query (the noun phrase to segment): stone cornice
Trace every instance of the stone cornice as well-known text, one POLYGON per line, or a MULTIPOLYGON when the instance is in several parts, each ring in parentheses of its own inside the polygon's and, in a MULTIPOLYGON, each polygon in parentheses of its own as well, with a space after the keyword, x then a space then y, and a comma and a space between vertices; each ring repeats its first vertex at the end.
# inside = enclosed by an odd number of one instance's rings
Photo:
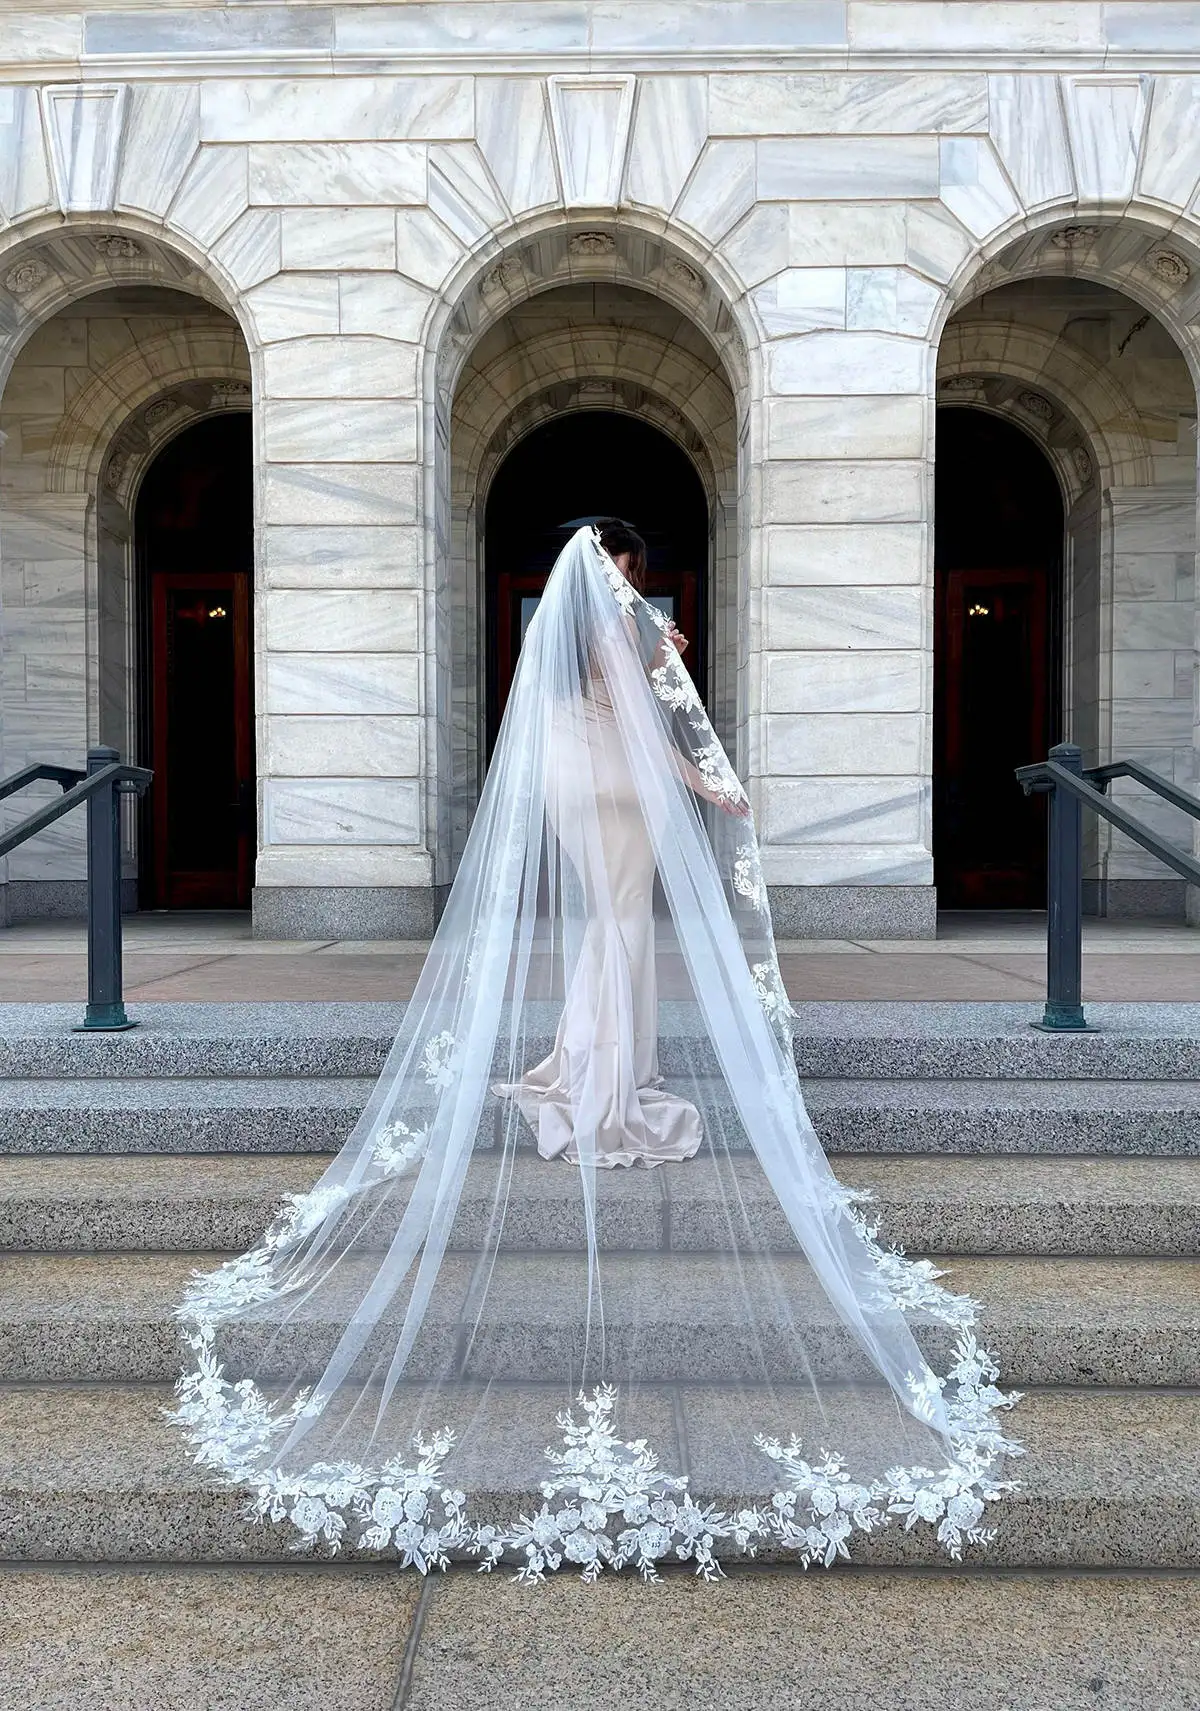
POLYGON ((302 54, 249 56, 171 55, 158 58, 105 57, 101 59, 19 62, 0 58, 0 87, 92 81, 159 84, 179 81, 322 78, 332 76, 449 76, 542 77, 552 75, 718 75, 724 73, 825 73, 884 74, 992 73, 1040 75, 1200 76, 1200 49, 1194 52, 1100 59, 1095 56, 994 56, 847 56, 724 52, 720 55, 658 56, 648 53, 618 57, 546 55, 419 58, 396 56, 350 57, 302 54))
POLYGON ((692 0, 686 8, 647 0, 413 0, 407 4, 375 3, 179 5, 83 4, 65 8, 19 4, 0 14, 0 81, 281 76, 408 72, 450 73, 659 72, 852 70, 857 72, 945 70, 1118 73, 1192 70, 1200 66, 1200 6, 1184 0, 835 0, 692 0))

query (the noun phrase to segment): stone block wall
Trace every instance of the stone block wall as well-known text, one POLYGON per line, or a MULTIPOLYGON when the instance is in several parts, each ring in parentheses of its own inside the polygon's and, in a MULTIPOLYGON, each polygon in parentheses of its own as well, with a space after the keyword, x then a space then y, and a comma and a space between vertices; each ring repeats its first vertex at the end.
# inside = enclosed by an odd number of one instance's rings
MULTIPOLYGON (((1193 287, 1200 278, 1200 225, 1189 211, 1200 179, 1200 25, 1171 5, 834 3, 830 0, 698 0, 685 15, 654 5, 432 4, 76 7, 0 16, 0 330, 11 408, 54 413, 57 397, 20 399, 26 341, 97 284, 164 283, 199 294, 238 324, 253 396, 258 489, 257 687, 262 841, 257 872, 262 930, 322 933, 353 914, 387 932, 423 928, 445 877, 453 827, 455 671, 452 557, 467 511, 452 481, 454 402, 472 351, 488 328, 533 293, 589 280, 647 291, 699 326, 717 354, 735 407, 735 471, 720 495, 730 541, 724 633, 737 665, 727 721, 757 809, 784 931, 931 931, 932 425, 938 350, 984 378, 1022 369, 1020 342, 947 322, 998 280, 1069 276, 1112 286, 1164 328, 1178 373, 1194 383, 1193 287)), ((1082 648, 1071 677, 1100 755, 1126 743, 1188 769, 1195 449, 1184 433, 1136 469, 1111 456, 1077 378, 1061 405, 1075 435, 1061 479, 1077 522, 1078 590, 1093 576, 1094 618, 1076 613, 1082 648)), ((21 625, 67 624, 38 582, 23 614, 6 598, 5 707, 40 645, 21 625)), ((107 448, 79 465, 56 528, 73 576, 89 548, 78 531, 107 448)), ((75 605, 69 654, 99 658, 98 626, 75 605)), ((1140 856, 1097 848, 1097 867, 1140 880, 1140 856)), ((20 516, 0 519, 3 553, 24 565, 20 516)), ((5 771, 24 740, 16 711, 2 734, 5 771)), ((11 443, 0 466, 9 486, 24 480, 11 443)), ((565 357, 547 379, 577 380, 578 361, 565 357)), ((1102 389, 1111 359, 1091 358, 1090 380, 1102 389)), ((35 666, 30 695, 56 694, 35 666)))

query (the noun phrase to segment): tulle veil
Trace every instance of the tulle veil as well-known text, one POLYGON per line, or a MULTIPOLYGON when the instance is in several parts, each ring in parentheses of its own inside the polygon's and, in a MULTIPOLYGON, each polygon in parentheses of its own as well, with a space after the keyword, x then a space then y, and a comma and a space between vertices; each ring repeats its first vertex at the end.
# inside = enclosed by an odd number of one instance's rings
POLYGON ((287 1526, 298 1546, 385 1552, 423 1571, 462 1558, 535 1580, 566 1563, 586 1576, 629 1565, 651 1580, 670 1561, 716 1577, 721 1560, 749 1551, 830 1564, 879 1527, 928 1523, 951 1556, 989 1539, 984 1505, 1012 1488, 996 1365, 974 1340, 975 1302, 947 1291, 933 1267, 885 1248, 862 1201, 836 1182, 805 1111, 754 828, 746 799, 660 613, 627 582, 588 526, 564 547, 525 637, 498 743, 461 866, 387 1064, 347 1142, 311 1192, 292 1197, 253 1250, 194 1280, 177 1311, 187 1354, 173 1415, 206 1466, 248 1491, 255 1515, 287 1526))

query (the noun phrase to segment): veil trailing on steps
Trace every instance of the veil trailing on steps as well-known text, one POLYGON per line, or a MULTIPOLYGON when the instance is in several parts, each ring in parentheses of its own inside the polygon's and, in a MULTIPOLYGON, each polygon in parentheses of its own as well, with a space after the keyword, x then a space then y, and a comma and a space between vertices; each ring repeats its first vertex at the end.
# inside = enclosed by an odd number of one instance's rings
POLYGON ((835 1181, 804 1109, 749 806, 660 614, 625 579, 591 528, 581 528, 561 553, 525 639, 493 762, 458 876, 384 1072, 343 1150, 310 1193, 292 1198, 254 1249, 194 1281, 178 1311, 190 1358, 174 1413, 204 1463, 251 1492, 258 1517, 289 1526, 296 1543, 389 1552, 424 1570, 458 1557, 514 1565, 530 1581, 567 1562, 585 1573, 682 1561, 715 1576, 719 1558, 747 1550, 831 1564, 861 1532, 928 1521, 951 1554, 988 1539, 984 1504, 1008 1490, 996 1366, 974 1341, 975 1303, 947 1292, 931 1265, 884 1249, 858 1199, 835 1181))

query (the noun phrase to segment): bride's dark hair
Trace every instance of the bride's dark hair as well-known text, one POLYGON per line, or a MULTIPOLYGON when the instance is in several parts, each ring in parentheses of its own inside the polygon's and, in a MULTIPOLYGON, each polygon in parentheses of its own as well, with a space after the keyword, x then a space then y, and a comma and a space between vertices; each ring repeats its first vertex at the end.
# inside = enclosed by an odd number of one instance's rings
POLYGON ((618 518, 609 518, 601 521, 596 525, 599 531, 601 544, 607 553, 614 558, 619 554, 629 553, 629 563, 625 573, 627 580, 640 593, 644 593, 647 568, 646 544, 635 530, 618 518))

